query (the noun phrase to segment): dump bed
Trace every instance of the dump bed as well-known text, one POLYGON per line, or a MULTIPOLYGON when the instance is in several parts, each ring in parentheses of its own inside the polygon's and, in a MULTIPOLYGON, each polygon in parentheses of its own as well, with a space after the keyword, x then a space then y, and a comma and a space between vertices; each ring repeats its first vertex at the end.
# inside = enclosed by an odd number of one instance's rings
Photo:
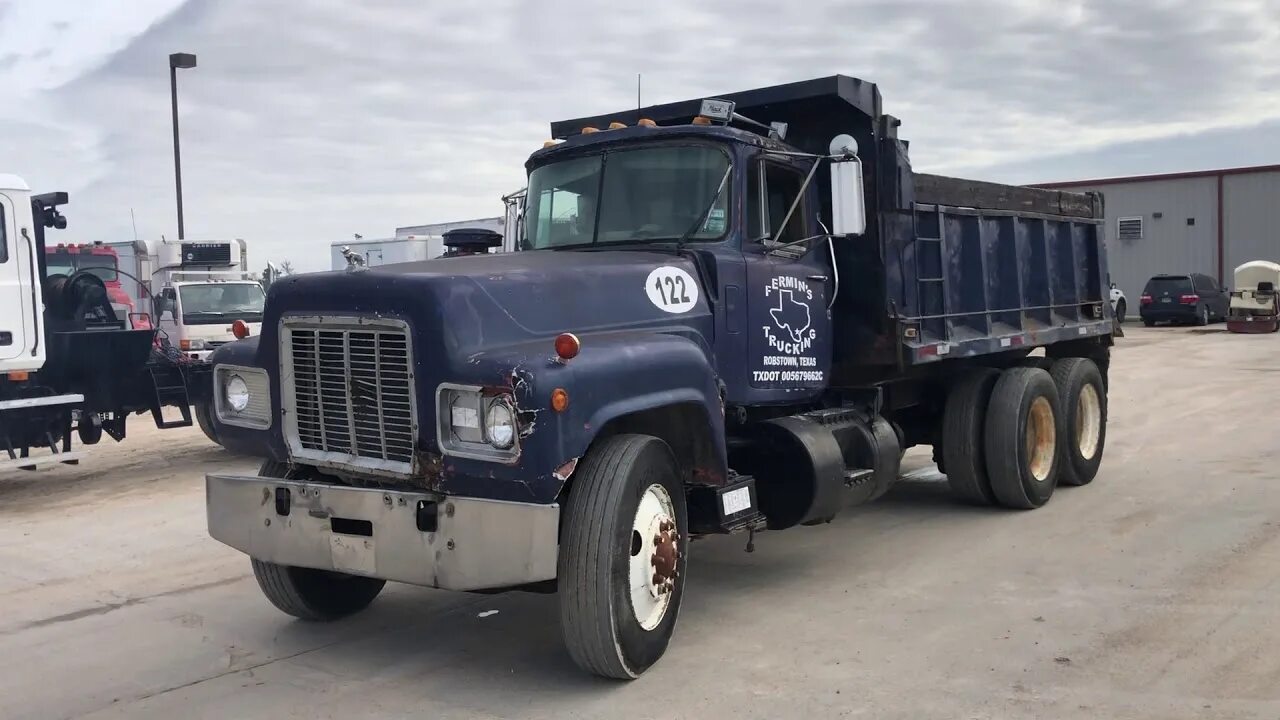
POLYGON ((1111 334, 1112 329, 1105 285, 1106 273, 1101 197, 1097 196, 915 174, 914 204, 909 217, 899 213, 887 225, 884 246, 887 296, 896 311, 906 364, 924 363, 950 357, 982 354, 1111 334))

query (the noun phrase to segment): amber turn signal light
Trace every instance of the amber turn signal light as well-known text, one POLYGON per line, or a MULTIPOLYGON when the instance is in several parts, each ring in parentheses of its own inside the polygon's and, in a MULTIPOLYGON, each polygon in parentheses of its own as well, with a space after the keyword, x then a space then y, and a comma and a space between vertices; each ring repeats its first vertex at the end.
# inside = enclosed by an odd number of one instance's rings
POLYGON ((563 412, 567 409, 569 402, 569 397, 567 391, 562 388, 555 388, 551 394, 551 406, 554 411, 559 412, 563 412))

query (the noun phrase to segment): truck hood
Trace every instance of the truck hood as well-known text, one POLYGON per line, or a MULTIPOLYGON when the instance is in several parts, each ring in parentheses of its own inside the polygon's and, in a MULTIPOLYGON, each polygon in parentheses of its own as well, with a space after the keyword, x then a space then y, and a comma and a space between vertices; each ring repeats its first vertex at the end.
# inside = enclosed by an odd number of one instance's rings
POLYGON ((438 259, 358 270, 299 275, 278 280, 270 287, 264 322, 264 337, 273 342, 281 318, 286 315, 395 316, 409 323, 415 336, 416 357, 429 360, 433 376, 443 368, 458 372, 479 353, 547 338, 545 352, 551 354, 550 338, 564 331, 582 336, 600 332, 644 329, 686 335, 709 350, 712 330, 712 319, 705 290, 692 260, 663 252, 617 251, 540 251, 438 259), (688 301, 664 309, 649 291, 658 275, 684 276, 692 287, 678 287, 688 301))

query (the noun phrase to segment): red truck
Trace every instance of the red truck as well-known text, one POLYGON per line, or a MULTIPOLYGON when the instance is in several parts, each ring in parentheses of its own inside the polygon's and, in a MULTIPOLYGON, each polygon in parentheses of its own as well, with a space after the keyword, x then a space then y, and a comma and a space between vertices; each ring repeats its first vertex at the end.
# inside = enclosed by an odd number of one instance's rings
POLYGON ((118 256, 115 249, 100 243, 86 244, 59 244, 46 248, 45 260, 48 276, 61 275, 69 276, 78 271, 88 271, 103 280, 110 303, 118 318, 129 325, 133 324, 131 316, 134 312, 134 303, 128 293, 124 290, 120 281, 118 256))

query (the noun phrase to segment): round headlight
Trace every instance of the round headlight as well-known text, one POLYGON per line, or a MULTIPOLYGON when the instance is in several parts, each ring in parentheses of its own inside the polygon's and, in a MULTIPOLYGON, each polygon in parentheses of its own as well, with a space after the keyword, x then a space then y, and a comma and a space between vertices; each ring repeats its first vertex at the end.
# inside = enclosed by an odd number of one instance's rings
POLYGON ((227 404, 236 412, 242 412, 248 405, 250 398, 250 393, 247 384, 241 376, 237 375, 232 375, 228 380, 224 391, 227 404))
POLYGON ((516 431, 513 410, 505 400, 497 400, 490 404, 485 415, 485 436, 490 445, 498 449, 504 450, 512 447, 515 441, 516 431))

